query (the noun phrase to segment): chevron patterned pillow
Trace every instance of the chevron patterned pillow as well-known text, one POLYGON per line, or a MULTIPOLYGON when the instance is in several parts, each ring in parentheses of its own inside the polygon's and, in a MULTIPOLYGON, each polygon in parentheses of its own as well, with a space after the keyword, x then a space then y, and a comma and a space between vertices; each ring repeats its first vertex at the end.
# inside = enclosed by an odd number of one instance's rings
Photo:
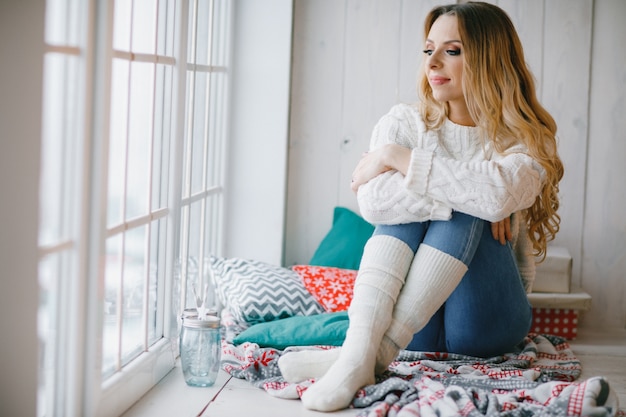
POLYGON ((324 309, 307 290, 296 272, 289 269, 259 261, 236 258, 211 257, 211 265, 215 282, 216 291, 221 303, 230 311, 236 320, 242 323, 254 324, 299 315, 305 316, 323 313, 324 309))

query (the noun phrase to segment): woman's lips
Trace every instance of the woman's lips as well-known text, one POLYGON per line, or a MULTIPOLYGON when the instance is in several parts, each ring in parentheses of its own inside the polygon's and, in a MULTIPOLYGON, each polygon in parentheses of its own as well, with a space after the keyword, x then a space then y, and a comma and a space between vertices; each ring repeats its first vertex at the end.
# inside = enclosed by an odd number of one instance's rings
POLYGON ((436 76, 432 77, 429 77, 430 84, 433 85, 442 85, 448 82, 450 79, 448 78, 436 76))

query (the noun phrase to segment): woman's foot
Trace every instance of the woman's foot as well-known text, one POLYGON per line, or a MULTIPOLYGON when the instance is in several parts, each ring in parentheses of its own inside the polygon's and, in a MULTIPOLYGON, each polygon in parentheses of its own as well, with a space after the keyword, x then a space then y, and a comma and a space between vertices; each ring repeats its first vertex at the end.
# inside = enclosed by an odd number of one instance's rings
POLYGON ((353 358, 340 358, 335 362, 324 376, 305 391, 301 399, 304 405, 308 409, 329 412, 347 408, 351 403, 355 395, 360 388, 375 382, 373 366, 375 357, 375 349, 370 349, 374 353, 367 356, 374 356, 365 360, 361 356, 356 360, 353 358))
POLYGON ((326 350, 306 350, 294 352, 289 352, 281 356, 278 361, 279 368, 284 379, 288 382, 295 383, 311 379, 322 378, 339 357, 341 348, 335 348, 326 350))

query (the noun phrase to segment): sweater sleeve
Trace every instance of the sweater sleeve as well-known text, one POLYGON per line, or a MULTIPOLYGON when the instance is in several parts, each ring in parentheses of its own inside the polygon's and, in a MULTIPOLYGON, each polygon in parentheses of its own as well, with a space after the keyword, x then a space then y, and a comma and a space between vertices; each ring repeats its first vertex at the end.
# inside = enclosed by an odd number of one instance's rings
MULTIPOLYGON (((416 193, 409 193, 405 185, 405 177, 400 173, 394 170, 383 173, 358 188, 357 199, 361 215, 369 222, 373 224, 396 224, 434 220, 448 220, 451 215, 451 209, 427 195, 416 193)), ((392 108, 390 112, 381 118, 374 128, 370 143, 370 149, 375 149, 386 144, 397 144, 409 148, 422 147, 421 135, 424 129, 414 125, 415 123, 408 113, 407 105, 399 105, 392 108)))
POLYGON ((409 168, 403 184, 412 196, 426 196, 433 200, 440 201, 442 205, 492 222, 499 221, 513 213, 530 207, 540 193, 545 176, 544 168, 532 158, 518 149, 509 151, 505 156, 494 156, 493 160, 471 161, 461 161, 438 155, 431 151, 419 149, 413 149, 409 168))
POLYGON ((431 220, 448 220, 451 215, 451 210, 439 202, 425 196, 414 196, 409 193, 404 185, 404 176, 395 170, 386 172, 359 187, 357 196, 360 212, 364 219, 373 224, 398 224, 431 220))
POLYGON ((527 226, 524 217, 523 212, 517 212, 512 215, 511 226, 513 237, 511 242, 513 251, 516 259, 522 282, 527 293, 531 293, 535 279, 536 273, 536 267, 535 258, 533 254, 533 248, 529 238, 527 226))

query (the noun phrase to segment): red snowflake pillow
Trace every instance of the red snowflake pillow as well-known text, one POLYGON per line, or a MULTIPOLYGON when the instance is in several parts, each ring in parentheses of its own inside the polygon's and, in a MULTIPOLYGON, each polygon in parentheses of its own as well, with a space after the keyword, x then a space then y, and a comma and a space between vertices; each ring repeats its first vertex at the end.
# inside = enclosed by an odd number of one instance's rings
POLYGON ((352 300, 353 292, 353 288, 357 273, 357 270, 343 269, 334 267, 305 265, 296 265, 291 268, 301 277, 305 287, 322 306, 328 312, 337 312, 347 310, 352 300))

